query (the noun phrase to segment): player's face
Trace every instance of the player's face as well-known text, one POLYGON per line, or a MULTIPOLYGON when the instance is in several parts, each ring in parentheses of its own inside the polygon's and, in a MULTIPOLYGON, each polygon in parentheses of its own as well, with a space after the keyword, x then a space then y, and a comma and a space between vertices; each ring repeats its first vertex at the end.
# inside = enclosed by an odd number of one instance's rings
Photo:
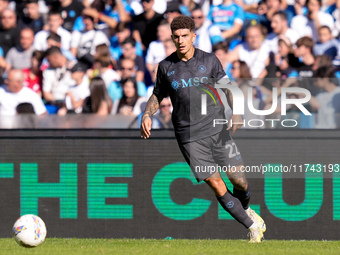
POLYGON ((184 56, 185 55, 193 48, 193 42, 195 41, 196 35, 196 34, 188 29, 179 29, 175 31, 174 30, 172 37, 174 43, 176 47, 178 53, 184 56))

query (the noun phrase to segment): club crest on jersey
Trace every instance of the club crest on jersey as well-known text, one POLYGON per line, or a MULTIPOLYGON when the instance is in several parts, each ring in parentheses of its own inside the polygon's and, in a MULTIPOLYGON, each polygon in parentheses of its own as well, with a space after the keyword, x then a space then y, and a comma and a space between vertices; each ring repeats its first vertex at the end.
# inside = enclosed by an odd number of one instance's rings
POLYGON ((172 72, 168 72, 167 75, 167 76, 171 76, 171 75, 175 74, 175 71, 170 71, 172 72))
POLYGON ((202 73, 205 73, 207 69, 206 68, 204 65, 200 65, 198 68, 198 71, 202 73))
POLYGON ((172 88, 177 91, 181 83, 179 81, 175 80, 173 80, 171 84, 172 88))

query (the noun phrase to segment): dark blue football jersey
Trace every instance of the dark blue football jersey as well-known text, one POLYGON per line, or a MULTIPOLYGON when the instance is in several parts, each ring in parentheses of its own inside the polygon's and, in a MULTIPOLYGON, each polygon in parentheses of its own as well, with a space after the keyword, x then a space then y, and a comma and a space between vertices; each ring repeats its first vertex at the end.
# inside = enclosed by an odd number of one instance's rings
POLYGON ((177 140, 183 143, 197 140, 208 137, 221 131, 224 125, 217 125, 214 127, 214 119, 225 119, 224 111, 224 107, 214 86, 216 82, 226 75, 220 62, 214 54, 204 52, 196 48, 193 57, 187 61, 180 60, 175 52, 159 63, 155 87, 153 93, 158 97, 164 98, 170 96, 173 106, 172 120, 174 127, 177 140), (206 102, 206 114, 202 114, 202 101, 206 102), (202 96, 205 94, 205 101, 202 96))

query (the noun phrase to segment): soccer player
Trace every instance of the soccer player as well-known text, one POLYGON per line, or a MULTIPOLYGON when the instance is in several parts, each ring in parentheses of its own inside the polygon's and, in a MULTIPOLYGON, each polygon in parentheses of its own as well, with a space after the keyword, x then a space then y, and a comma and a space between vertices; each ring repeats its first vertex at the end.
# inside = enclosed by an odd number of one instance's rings
MULTIPOLYGON (((198 182, 204 180, 212 189, 222 207, 249 230, 251 243, 258 243, 262 241, 266 227, 262 218, 249 208, 250 193, 249 186, 244 174, 241 170, 243 166, 243 162, 234 142, 229 133, 233 134, 241 125, 242 119, 240 115, 233 115, 231 119, 233 126, 229 120, 228 127, 221 125, 213 126, 213 119, 224 119, 224 107, 220 104, 214 104, 213 100, 207 101, 207 110, 210 114, 201 115, 201 95, 205 90, 217 99, 217 94, 212 85, 204 84, 210 80, 222 82, 228 80, 224 72, 219 60, 214 55, 200 50, 193 47, 193 43, 196 37, 194 20, 186 16, 178 16, 171 22, 172 38, 177 50, 159 64, 155 87, 152 95, 148 100, 141 124, 141 137, 145 139, 149 138, 151 134, 151 116, 158 110, 161 100, 169 95, 173 105, 172 119, 176 136, 181 152, 191 168, 198 182), (228 190, 218 170, 212 171, 196 171, 203 167, 216 166, 217 164, 223 166, 231 166, 227 175, 234 187, 233 193, 228 190)), ((229 105, 233 108, 233 97, 229 89, 225 89, 229 105)))

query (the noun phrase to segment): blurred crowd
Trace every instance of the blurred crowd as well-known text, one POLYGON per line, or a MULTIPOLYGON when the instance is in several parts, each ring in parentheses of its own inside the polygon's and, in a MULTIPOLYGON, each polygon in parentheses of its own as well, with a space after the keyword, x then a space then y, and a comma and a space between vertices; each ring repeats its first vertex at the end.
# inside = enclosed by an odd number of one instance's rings
MULTIPOLYGON (((258 110, 270 109, 276 96, 280 99, 282 87, 299 87, 308 89, 313 97, 304 106, 317 117, 314 123, 304 123, 305 128, 340 128, 340 123, 336 117, 340 111, 340 90, 338 82, 340 78, 340 0, 173 0, 45 0, 30 0, 12 1, 0 0, 0 83, 0 116, 31 113, 37 115, 52 114, 65 115, 70 114, 129 115, 138 117, 143 112, 148 98, 152 93, 159 62, 176 50, 171 38, 170 22, 178 15, 188 15, 194 20, 197 35, 194 47, 216 55, 232 82, 244 92, 246 98, 251 96, 253 105, 258 110), (273 88, 277 88, 277 93, 273 95, 273 88)), ((165 98, 161 103, 153 123, 154 128, 171 128, 171 99, 165 98)), ((289 93, 287 97, 293 99, 305 97, 300 93, 289 93)), ((291 104, 286 110, 293 114, 301 110, 291 104)), ((280 116, 279 104, 272 116, 280 116)), ((244 117, 255 117, 247 110, 244 117)))

